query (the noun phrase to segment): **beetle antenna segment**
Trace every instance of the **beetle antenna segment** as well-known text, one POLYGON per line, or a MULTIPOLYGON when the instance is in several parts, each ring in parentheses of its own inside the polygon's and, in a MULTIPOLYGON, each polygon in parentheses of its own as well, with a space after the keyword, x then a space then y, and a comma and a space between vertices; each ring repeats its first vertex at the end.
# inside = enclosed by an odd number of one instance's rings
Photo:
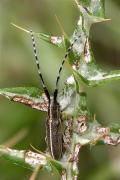
POLYGON ((66 52, 62 61, 61 65, 59 69, 58 75, 56 81, 56 88, 54 92, 54 99, 58 98, 57 97, 58 91, 58 85, 60 78, 61 72, 63 68, 63 66, 65 62, 66 61, 69 54, 72 50, 75 43, 81 36, 80 34, 73 42, 69 47, 66 52))
POLYGON ((35 41, 34 37, 33 32, 34 31, 30 30, 30 33, 32 41, 33 49, 35 58, 38 71, 39 76, 41 80, 44 91, 48 99, 50 100, 50 96, 47 88, 43 79, 43 78, 40 68, 39 60, 37 55, 36 44, 35 46, 35 41))

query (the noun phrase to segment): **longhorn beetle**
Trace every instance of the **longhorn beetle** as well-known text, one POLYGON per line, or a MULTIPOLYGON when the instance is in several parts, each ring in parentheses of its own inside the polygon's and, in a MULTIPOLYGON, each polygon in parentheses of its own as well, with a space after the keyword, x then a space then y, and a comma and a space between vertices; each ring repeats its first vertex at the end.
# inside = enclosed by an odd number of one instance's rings
POLYGON ((60 75, 64 64, 66 59, 67 59, 69 53, 72 49, 74 44, 80 36, 74 40, 74 41, 69 47, 62 61, 62 63, 59 69, 59 72, 56 81, 56 85, 53 96, 50 96, 49 92, 45 84, 40 68, 39 60, 37 54, 35 42, 34 36, 32 30, 30 30, 30 34, 32 39, 32 43, 35 57, 37 67, 39 76, 41 80, 44 92, 48 100, 48 115, 46 124, 46 128, 47 142, 49 151, 52 157, 57 160, 61 157, 62 151, 62 147, 63 141, 61 125, 61 110, 59 102, 57 101, 58 93, 58 84, 60 79, 60 75))

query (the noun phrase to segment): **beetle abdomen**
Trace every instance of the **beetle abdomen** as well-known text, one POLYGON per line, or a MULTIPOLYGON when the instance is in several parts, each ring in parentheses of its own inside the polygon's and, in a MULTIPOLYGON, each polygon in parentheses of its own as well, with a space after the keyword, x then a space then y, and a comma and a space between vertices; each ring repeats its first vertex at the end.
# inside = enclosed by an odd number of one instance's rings
POLYGON ((61 157, 62 151, 62 134, 60 121, 57 119, 51 119, 53 120, 48 120, 46 126, 47 126, 47 130, 46 132, 47 136, 47 140, 49 151, 52 157, 57 160, 58 159, 61 157))

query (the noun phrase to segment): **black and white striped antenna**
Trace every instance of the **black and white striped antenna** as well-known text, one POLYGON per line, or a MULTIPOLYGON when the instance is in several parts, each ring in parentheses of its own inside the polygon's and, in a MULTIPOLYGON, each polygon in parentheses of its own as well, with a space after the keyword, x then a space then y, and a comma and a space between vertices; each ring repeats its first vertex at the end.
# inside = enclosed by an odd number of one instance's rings
POLYGON ((72 50, 75 43, 81 36, 80 34, 76 39, 75 37, 75 39, 71 45, 70 45, 65 54, 60 67, 58 73, 58 75, 56 81, 56 87, 54 93, 54 98, 56 99, 57 98, 58 90, 58 86, 60 78, 61 72, 63 68, 63 66, 67 59, 69 54, 72 50))
POLYGON ((39 76, 41 80, 44 91, 48 99, 50 100, 50 95, 48 90, 45 84, 41 71, 38 57, 36 48, 35 41, 34 37, 33 32, 34 31, 30 30, 30 33, 32 41, 33 49, 35 58, 38 71, 39 76))
MULTIPOLYGON (((35 58, 38 71, 39 76, 41 80, 44 91, 48 99, 49 101, 50 99, 50 95, 48 90, 45 84, 41 71, 38 57, 36 48, 35 41, 34 37, 33 32, 34 31, 30 30, 30 33, 32 40, 33 49, 35 58)), ((54 100, 56 100, 58 92, 58 86, 60 78, 61 72, 63 68, 63 66, 66 61, 69 54, 72 50, 75 43, 81 36, 80 34, 73 42, 69 47, 66 52, 62 61, 61 65, 59 69, 58 74, 56 81, 56 87, 54 93, 54 100)))

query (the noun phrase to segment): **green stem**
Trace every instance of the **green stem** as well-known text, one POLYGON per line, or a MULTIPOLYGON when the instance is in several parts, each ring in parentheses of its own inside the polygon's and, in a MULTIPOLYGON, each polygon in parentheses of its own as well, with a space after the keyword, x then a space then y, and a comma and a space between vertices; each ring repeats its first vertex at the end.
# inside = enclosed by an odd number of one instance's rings
POLYGON ((73 150, 71 154, 70 153, 70 158, 69 159, 67 168, 66 173, 67 180, 77 180, 78 174, 79 174, 78 167, 78 159, 80 148, 81 147, 80 143, 76 144, 77 143, 73 143, 73 150))

